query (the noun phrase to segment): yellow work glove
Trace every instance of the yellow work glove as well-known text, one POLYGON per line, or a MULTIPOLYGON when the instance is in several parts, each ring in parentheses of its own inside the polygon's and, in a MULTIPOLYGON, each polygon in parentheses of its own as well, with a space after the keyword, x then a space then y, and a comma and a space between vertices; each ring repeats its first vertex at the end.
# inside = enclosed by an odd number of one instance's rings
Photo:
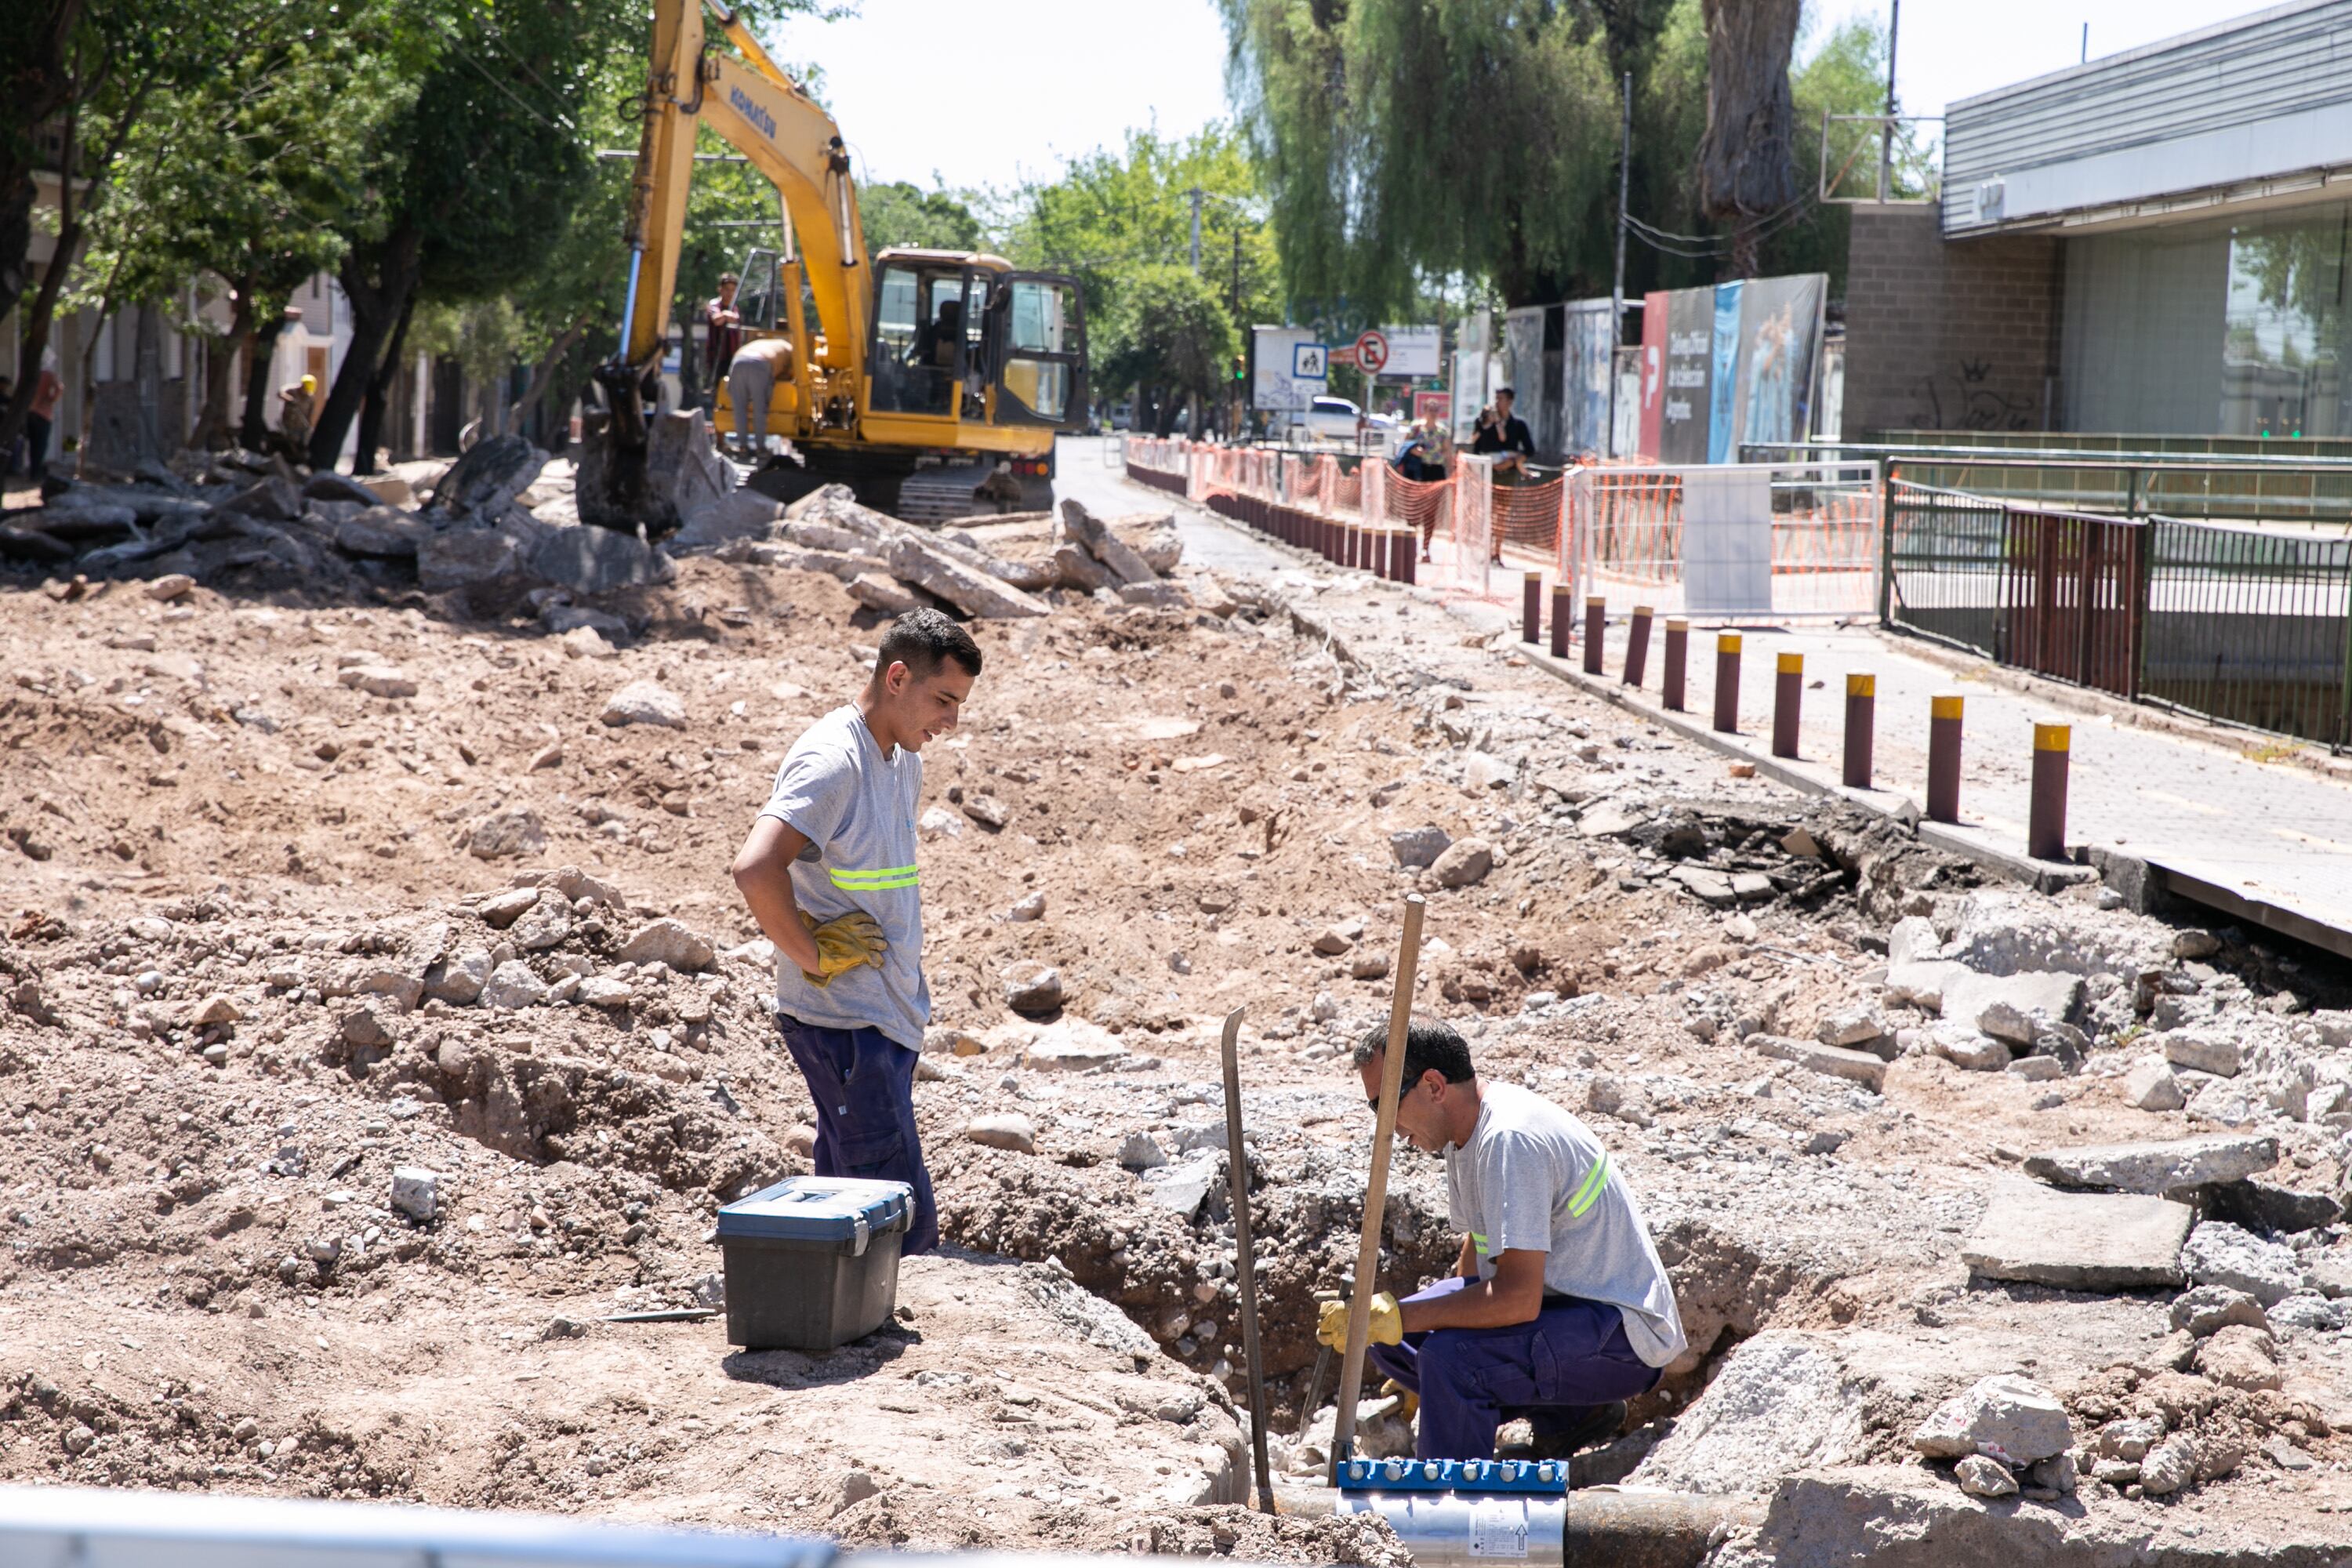
MULTIPOLYGON (((1370 1342, 1395 1345, 1402 1342, 1402 1310, 1395 1297, 1391 1292, 1380 1292, 1371 1299, 1369 1334, 1370 1342)), ((1345 1350, 1349 1306, 1346 1300, 1326 1302, 1321 1307, 1317 1336, 1319 1342, 1334 1349, 1345 1350)))
POLYGON ((888 945, 873 916, 856 910, 821 923, 804 910, 800 917, 817 944, 821 966, 817 973, 802 972, 804 980, 820 988, 827 987, 834 977, 866 963, 878 968, 888 945))
POLYGON ((1388 1379, 1382 1384, 1381 1393, 1385 1396, 1394 1395, 1400 1402, 1393 1414, 1399 1421, 1409 1422, 1414 1419, 1420 1406, 1420 1399, 1415 1392, 1407 1388, 1393 1379, 1388 1379))

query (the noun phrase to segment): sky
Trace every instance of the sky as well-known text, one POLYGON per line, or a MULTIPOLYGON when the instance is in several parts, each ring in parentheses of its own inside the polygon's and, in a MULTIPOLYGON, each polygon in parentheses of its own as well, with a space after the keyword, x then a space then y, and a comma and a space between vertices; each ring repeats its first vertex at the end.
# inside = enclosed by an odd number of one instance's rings
MULTIPOLYGON (((780 58, 822 65, 825 95, 857 157, 861 177, 968 187, 1009 185, 1024 175, 1051 175, 1069 157, 1120 142, 1127 129, 1156 123, 1161 133, 1181 137, 1226 114, 1223 30, 1212 1, 997 0, 982 8, 940 0, 864 0, 860 16, 835 23, 793 22, 782 30, 780 58)), ((1912 0, 1903 9, 1897 55, 1899 100, 1907 114, 1939 115, 1948 102, 2076 63, 2086 21, 2092 59, 2257 10, 2244 0, 1912 0)), ((1808 0, 1825 21, 1886 13, 1886 0, 1808 0)))
POLYGON ((986 5, 933 0, 863 0, 859 16, 828 24, 792 23, 780 29, 781 60, 815 62, 824 69, 824 94, 866 180, 907 180, 928 187, 935 173, 949 188, 1011 185, 1026 174, 1050 177, 1071 157, 1123 142, 1126 130, 1156 124, 1164 134, 1182 136, 1226 115, 1223 28, 1212 0, 993 0, 986 5))

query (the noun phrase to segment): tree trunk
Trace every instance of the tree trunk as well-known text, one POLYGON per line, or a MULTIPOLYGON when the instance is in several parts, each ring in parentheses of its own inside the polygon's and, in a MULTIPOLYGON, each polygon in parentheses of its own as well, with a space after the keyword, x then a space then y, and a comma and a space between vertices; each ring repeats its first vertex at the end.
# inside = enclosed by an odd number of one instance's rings
POLYGON ((266 417, 275 346, 284 329, 284 310, 282 302, 254 331, 249 344, 243 413, 239 431, 239 444, 249 450, 261 451, 267 447, 268 434, 266 417))
POLYGON ((375 462, 389 393, 398 374, 405 337, 413 315, 415 294, 413 289, 404 305, 383 357, 383 363, 370 380, 367 397, 360 416, 354 473, 370 474, 376 471, 375 462))
MULTIPOLYGON (((80 237, 83 204, 77 205, 73 182, 69 178, 60 181, 59 228, 53 254, 31 304, 18 317, 21 374, 6 405, 0 407, 0 452, 11 451, 23 433, 37 386, 38 370, 49 342, 56 305, 80 237)), ((67 112, 60 163, 67 170, 74 166, 79 122, 78 107, 67 112)), ((14 264, 18 279, 17 299, 22 294, 23 259, 20 255, 14 264)), ((0 317, 16 300, 0 300, 0 317)), ((0 269, 10 266, 6 257, 0 257, 0 269)), ((89 402, 85 381, 84 406, 89 402)))
POLYGON ((234 299, 231 321, 226 332, 207 341, 205 353, 205 398, 200 417, 191 438, 191 445, 202 449, 219 451, 228 447, 232 372, 237 352, 253 342, 254 319, 249 286, 242 281, 233 285, 234 299))
POLYGON ((1702 0, 1709 54, 1707 121, 1699 149, 1700 204, 1710 219, 1734 228, 1733 270, 1737 277, 1754 276, 1760 242, 1758 226, 1787 210, 1798 198, 1793 144, 1793 102, 1788 72, 1801 13, 1801 0, 1702 0))
POLYGON ((352 336, 325 405, 316 418, 309 455, 311 468, 325 472, 335 468, 345 437, 352 432, 385 345, 418 282, 422 237, 414 226, 394 230, 380 245, 370 247, 375 266, 372 277, 368 260, 356 249, 343 263, 338 274, 351 309, 352 336))
POLYGON ((535 363, 526 386, 510 409, 505 426, 507 433, 516 433, 522 419, 547 390, 556 367, 577 342, 584 335, 591 318, 583 315, 562 332, 535 363))
MULTIPOLYGON (((0 114, 0 321, 6 318, 32 285, 28 262, 38 167, 37 130, 75 103, 78 89, 85 92, 95 84, 76 79, 67 56, 84 8, 84 0, 33 0, 12 36, 26 45, 23 57, 7 62, 4 78, 9 89, 0 100, 6 107, 0 114)), ((30 384, 39 366, 37 350, 21 359, 18 390, 29 407, 30 384)), ((0 449, 12 444, 22 416, 0 438, 0 449)), ((68 164, 74 114, 68 113, 68 164)))

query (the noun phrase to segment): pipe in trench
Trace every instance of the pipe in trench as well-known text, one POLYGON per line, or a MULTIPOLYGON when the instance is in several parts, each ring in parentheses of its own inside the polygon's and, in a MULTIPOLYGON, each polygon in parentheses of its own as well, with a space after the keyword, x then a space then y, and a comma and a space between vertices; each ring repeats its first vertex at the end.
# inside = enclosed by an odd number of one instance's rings
POLYGON ((1456 1492, 1341 1492, 1335 1508, 1338 1514, 1377 1513, 1389 1523, 1418 1568, 1483 1568, 1491 1559, 1522 1560, 1532 1568, 1695 1568, 1733 1531, 1761 1521, 1762 1505, 1748 1500, 1667 1492, 1633 1492, 1597 1489, 1561 1494, 1464 1494, 1456 1492))

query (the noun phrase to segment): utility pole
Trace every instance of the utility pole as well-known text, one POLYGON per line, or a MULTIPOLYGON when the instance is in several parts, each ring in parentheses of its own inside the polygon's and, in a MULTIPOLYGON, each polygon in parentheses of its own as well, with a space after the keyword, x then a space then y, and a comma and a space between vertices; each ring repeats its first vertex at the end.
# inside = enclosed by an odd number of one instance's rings
POLYGON ((1197 275, 1202 266, 1202 217, 1204 191, 1196 185, 1187 191, 1191 205, 1191 240, 1190 248, 1192 267, 1197 275))
POLYGON ((1610 351, 1607 367, 1609 418, 1601 441, 1607 455, 1615 456, 1618 380, 1616 352, 1622 333, 1624 291, 1625 253, 1630 187, 1630 138, 1632 76, 1630 70, 1623 75, 1621 124, 1621 188, 1612 301, 1610 351))
POLYGON ((1900 0, 1891 0, 1887 77, 1884 112, 1885 117, 1882 129, 1882 153, 1876 198, 1882 203, 1888 201, 1892 194, 1892 148, 1896 104, 1896 53, 1899 36, 1900 0))

